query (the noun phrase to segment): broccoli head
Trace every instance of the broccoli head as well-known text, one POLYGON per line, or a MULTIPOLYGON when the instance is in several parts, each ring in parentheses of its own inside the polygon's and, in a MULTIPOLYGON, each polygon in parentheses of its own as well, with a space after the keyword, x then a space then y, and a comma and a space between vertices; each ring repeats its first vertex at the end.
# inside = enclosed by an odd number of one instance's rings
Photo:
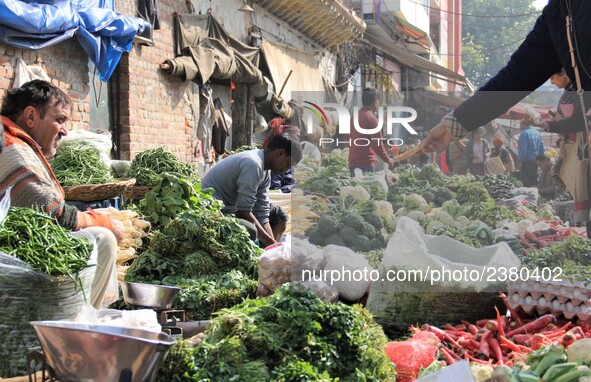
POLYGON ((356 213, 352 213, 348 214, 342 218, 342 222, 347 225, 354 229, 359 231, 363 230, 363 228, 364 220, 362 216, 356 213))
POLYGON ((363 229, 362 231, 363 235, 370 239, 374 238, 376 235, 376 231, 375 227, 366 221, 363 225, 363 229))
POLYGON ((367 252, 371 250, 371 243, 369 239, 365 236, 363 235, 357 234, 352 241, 351 245, 352 245, 354 249, 358 252, 367 252))
POLYGON ((365 217, 365 221, 371 224, 376 230, 380 230, 384 226, 383 219, 379 216, 375 214, 370 214, 365 217))
POLYGON ((322 234, 329 236, 329 235, 336 234, 338 231, 338 227, 339 223, 338 222, 333 216, 329 215, 324 215, 319 219, 318 224, 318 228, 322 234))
POLYGON ((337 234, 333 234, 325 240, 325 245, 329 245, 332 244, 334 245, 346 247, 347 245, 347 243, 337 234))
POLYGON ((326 236, 318 229, 317 228, 309 231, 308 235, 310 243, 317 245, 324 245, 324 240, 326 236))
POLYGON ((340 229, 339 233, 340 237, 348 244, 351 245, 356 236, 357 236, 361 233, 360 232, 347 225, 345 225, 340 229))

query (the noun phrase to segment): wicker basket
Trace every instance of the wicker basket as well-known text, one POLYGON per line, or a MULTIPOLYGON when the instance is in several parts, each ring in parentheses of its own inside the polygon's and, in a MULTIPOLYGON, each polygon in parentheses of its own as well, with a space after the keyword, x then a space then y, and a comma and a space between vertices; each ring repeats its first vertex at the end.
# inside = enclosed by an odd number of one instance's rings
POLYGON ((71 201, 81 201, 86 202, 104 200, 113 198, 122 195, 127 188, 135 184, 136 180, 134 179, 128 179, 112 183, 102 184, 85 185, 69 186, 63 187, 65 195, 65 199, 71 201))
POLYGON ((144 198, 147 192, 151 191, 153 188, 153 186, 138 186, 134 185, 132 186, 127 188, 124 193, 124 199, 127 201, 133 201, 140 200, 144 198))

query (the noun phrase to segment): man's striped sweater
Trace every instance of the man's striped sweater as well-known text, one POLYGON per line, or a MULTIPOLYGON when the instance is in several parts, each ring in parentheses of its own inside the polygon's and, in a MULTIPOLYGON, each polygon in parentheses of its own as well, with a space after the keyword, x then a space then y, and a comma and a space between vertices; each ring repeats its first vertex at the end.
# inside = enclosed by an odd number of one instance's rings
POLYGON ((76 230, 92 226, 100 226, 111 229, 112 225, 110 219, 103 215, 92 212, 80 212, 74 207, 66 204, 64 198, 64 192, 39 146, 27 133, 22 130, 11 120, 3 116, 2 121, 4 128, 5 146, 0 155, 0 195, 3 195, 8 188, 12 186, 11 195, 11 206, 28 207, 38 206, 51 216, 55 217, 60 225, 71 230, 76 230))

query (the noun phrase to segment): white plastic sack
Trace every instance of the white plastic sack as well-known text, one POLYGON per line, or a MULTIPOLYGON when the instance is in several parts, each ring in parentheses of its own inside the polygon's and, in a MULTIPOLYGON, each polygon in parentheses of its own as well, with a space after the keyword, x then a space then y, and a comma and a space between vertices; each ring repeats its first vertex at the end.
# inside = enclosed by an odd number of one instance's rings
MULTIPOLYGON (((33 269, 28 264, 13 256, 0 252, 0 337, 2 341, 0 348, 0 377, 9 377, 21 375, 27 373, 26 356, 30 349, 38 346, 36 334, 29 322, 40 320, 72 320, 86 306, 90 304, 90 291, 96 268, 92 266, 86 268, 79 273, 82 290, 78 289, 75 281, 67 277, 55 277, 33 269)), ((0 216, 5 217, 10 205, 9 191, 0 204, 0 216)), ((95 245, 88 265, 96 264, 97 251, 95 245)), ((85 236, 90 240, 94 243, 94 237, 85 236)), ((84 235, 84 233, 72 233, 77 236, 84 235)))
POLYGON ((267 288, 272 292, 282 285, 290 281, 291 275, 291 254, 288 246, 281 243, 279 243, 265 249, 263 254, 260 259, 258 272, 259 276, 259 283, 267 288))
POLYGON ((339 295, 338 290, 334 287, 329 285, 323 281, 319 280, 315 281, 310 280, 306 281, 296 281, 292 283, 296 284, 300 284, 305 286, 309 289, 319 298, 323 301, 333 303, 338 301, 339 295))
POLYGON ((322 162, 321 161, 321 153, 319 149, 313 144, 312 143, 307 141, 302 141, 301 144, 302 149, 302 153, 304 157, 308 157, 312 160, 318 163, 322 162))
POLYGON ((494 317, 494 306, 503 307, 498 295, 498 290, 506 290, 506 278, 503 282, 503 272, 507 272, 513 267, 517 270, 521 263, 505 242, 482 248, 473 248, 446 236, 436 236, 426 235, 418 223, 407 217, 401 217, 396 229, 388 243, 379 271, 377 280, 373 281, 366 306, 376 320, 387 330, 406 330, 408 326, 426 323, 433 325, 438 325, 463 320, 474 321, 484 317, 494 317))
POLYGON ((322 250, 312 244, 306 239, 291 236, 292 273, 291 281, 301 281, 308 280, 317 276, 321 270, 325 269, 326 263, 322 250))
POLYGON ((100 131, 94 132, 82 130, 75 130, 70 132, 62 138, 58 151, 58 155, 60 150, 72 144, 82 144, 91 146, 95 148, 99 151, 101 161, 110 168, 111 164, 111 156, 112 142, 111 133, 107 131, 100 131))
POLYGON ((470 288, 477 292, 487 290, 497 290, 504 285, 504 281, 497 281, 503 276, 496 277, 494 269, 504 269, 517 268, 521 264, 519 259, 505 241, 487 247, 475 248, 458 241, 447 236, 434 236, 425 234, 417 222, 407 217, 401 217, 398 222, 396 230, 391 237, 387 245, 381 265, 386 269, 409 269, 422 270, 425 277, 451 275, 447 278, 453 280, 449 285, 456 285, 462 288, 470 288), (462 277, 455 277, 447 272, 462 271, 462 277), (487 277, 472 277, 484 270, 487 277))
POLYGON ((342 297, 350 301, 357 301, 365 294, 369 287, 371 281, 368 276, 374 269, 369 263, 366 258, 350 249, 350 248, 334 245, 329 245, 324 248, 323 254, 326 261, 326 265, 324 269, 325 282, 336 287, 342 297))
POLYGON ((325 264, 324 257, 321 251, 306 240, 290 236, 290 240, 268 247, 264 252, 260 259, 259 268, 259 282, 272 292, 279 287, 284 284, 291 281, 300 281, 304 279, 309 279, 322 270, 325 264))

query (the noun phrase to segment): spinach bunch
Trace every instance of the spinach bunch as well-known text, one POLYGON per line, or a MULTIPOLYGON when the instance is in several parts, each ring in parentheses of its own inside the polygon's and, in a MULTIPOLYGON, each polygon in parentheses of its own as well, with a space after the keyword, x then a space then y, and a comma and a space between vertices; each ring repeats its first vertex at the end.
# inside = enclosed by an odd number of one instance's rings
POLYGON ((175 307, 186 310, 188 316, 192 319, 207 319, 214 311, 237 304, 247 297, 254 297, 257 285, 256 277, 259 257, 262 252, 250 239, 245 227, 235 218, 222 215, 220 211, 222 203, 214 198, 210 192, 201 190, 201 183, 193 184, 189 181, 170 174, 164 174, 158 186, 146 195, 145 199, 140 203, 140 210, 154 221, 162 223, 157 230, 152 233, 148 249, 136 259, 126 273, 126 280, 131 281, 180 286, 181 290, 180 297, 176 300, 175 307))
POLYGON ((202 190, 201 182, 194 182, 189 179, 180 177, 171 173, 163 173, 158 179, 154 188, 146 194, 139 205, 140 212, 154 225, 166 224, 172 219, 187 211, 212 212, 218 212, 223 206, 222 202, 213 197, 213 190, 202 190))
MULTIPOLYGON (((248 300, 232 308, 222 310, 207 328, 202 344, 190 351, 193 370, 183 381, 229 381, 233 380, 250 381, 291 381, 306 380, 329 381, 394 381, 396 377, 395 368, 383 351, 387 340, 380 326, 375 323, 368 312, 360 306, 350 306, 339 303, 334 304, 323 302, 302 285, 284 285, 268 298, 248 300)), ((162 368, 168 371, 167 359, 162 368)))

